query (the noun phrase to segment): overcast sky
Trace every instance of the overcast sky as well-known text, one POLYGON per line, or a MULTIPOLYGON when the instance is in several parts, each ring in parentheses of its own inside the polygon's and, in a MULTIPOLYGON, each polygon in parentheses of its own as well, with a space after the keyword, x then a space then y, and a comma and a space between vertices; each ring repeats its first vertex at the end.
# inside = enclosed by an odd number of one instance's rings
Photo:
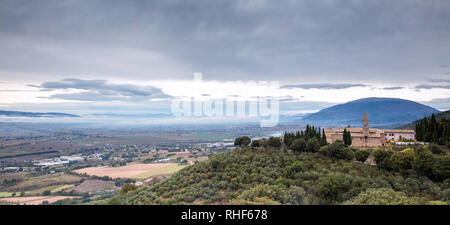
MULTIPOLYGON (((192 81, 194 72, 202 72, 208 88, 197 94, 205 96, 228 97, 228 87, 236 87, 236 81, 279 81, 281 86, 282 110, 293 112, 315 111, 327 106, 364 97, 398 97, 421 102, 442 110, 450 108, 450 1, 425 0, 421 1, 332 1, 328 0, 296 1, 218 1, 148 1, 42 0, 36 1, 0 0, 0 109, 9 109, 33 111, 53 111, 85 113, 116 110, 150 112, 168 109, 171 99, 191 93, 194 86, 192 81)), ((244 87, 230 94, 253 96, 252 88, 244 87)))

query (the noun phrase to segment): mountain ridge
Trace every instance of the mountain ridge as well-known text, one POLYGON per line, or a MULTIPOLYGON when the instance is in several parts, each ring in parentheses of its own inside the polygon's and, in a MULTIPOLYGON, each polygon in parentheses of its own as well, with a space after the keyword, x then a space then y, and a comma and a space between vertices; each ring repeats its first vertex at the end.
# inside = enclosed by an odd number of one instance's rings
POLYGON ((434 113, 438 113, 441 112, 433 108, 414 101, 397 98, 382 98, 372 97, 359 99, 345 103, 336 105, 323 109, 318 112, 314 113, 303 118, 301 122, 331 126, 344 126, 348 125, 355 126, 361 126, 362 117, 364 112, 366 112, 369 119, 369 124, 373 127, 394 127, 409 123, 434 113))

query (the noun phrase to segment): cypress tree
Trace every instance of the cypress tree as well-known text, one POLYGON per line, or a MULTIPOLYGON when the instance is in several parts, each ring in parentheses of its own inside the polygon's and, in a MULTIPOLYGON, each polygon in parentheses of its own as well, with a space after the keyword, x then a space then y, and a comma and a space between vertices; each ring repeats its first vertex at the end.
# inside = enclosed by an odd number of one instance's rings
POLYGON ((343 134, 343 141, 346 146, 347 144, 347 131, 348 130, 344 129, 343 134))
POLYGON ((326 135, 324 129, 322 131, 322 145, 326 145, 327 144, 326 135))
POLYGON ((352 143, 351 132, 349 131, 347 131, 347 143, 349 147, 352 143))

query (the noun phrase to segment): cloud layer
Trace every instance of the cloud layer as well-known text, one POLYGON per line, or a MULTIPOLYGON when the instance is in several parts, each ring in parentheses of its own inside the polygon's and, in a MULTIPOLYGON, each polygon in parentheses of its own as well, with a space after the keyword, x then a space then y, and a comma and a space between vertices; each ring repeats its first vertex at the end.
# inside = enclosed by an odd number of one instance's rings
POLYGON ((288 110, 316 110, 323 106, 364 97, 396 97, 429 103, 441 109, 450 109, 450 78, 450 1, 440 0, 418 1, 359 1, 345 0, 327 1, 305 0, 253 1, 231 0, 197 1, 173 0, 169 1, 65 0, 16 1, 0 0, 0 104, 55 103, 64 108, 59 100, 88 101, 85 108, 98 103, 103 106, 109 103, 107 110, 118 108, 110 102, 142 103, 147 111, 151 105, 148 101, 165 100, 156 104, 167 106, 171 97, 184 96, 196 87, 177 83, 192 79, 193 72, 203 72, 206 80, 221 82, 230 81, 230 85, 214 86, 212 91, 198 94, 206 98, 226 93, 236 85, 237 81, 280 81, 283 106, 288 110), (160 86, 150 82, 165 80, 160 86))
POLYGON ((92 80, 70 79, 64 79, 60 82, 45 82, 40 85, 29 85, 32 87, 37 87, 41 88, 41 91, 68 90, 82 91, 84 92, 79 92, 64 94, 54 94, 47 98, 56 99, 88 101, 129 101, 159 99, 168 99, 172 97, 162 92, 161 89, 150 86, 141 86, 125 84, 110 84, 105 80, 92 80))
POLYGON ((92 1, 80 0, 2 1, 0 11, 0 70, 14 72, 49 74, 55 78, 73 77, 73 74, 120 77, 129 76, 138 79, 172 78, 189 78, 194 71, 200 71, 217 80, 232 79, 273 79, 306 83, 329 82, 344 83, 350 80, 365 80, 369 82, 385 81, 401 83, 422 82, 426 74, 444 74, 449 72, 448 67, 441 66, 450 64, 450 2, 437 0, 423 1, 317 1, 313 0, 295 1, 251 1, 229 0, 205 1, 110 1, 104 0, 92 1))
POLYGON ((314 89, 312 88, 319 89, 344 89, 354 87, 364 87, 368 85, 360 84, 331 84, 323 83, 321 84, 297 84, 285 85, 281 86, 281 88, 290 89, 294 88, 309 89, 314 89))

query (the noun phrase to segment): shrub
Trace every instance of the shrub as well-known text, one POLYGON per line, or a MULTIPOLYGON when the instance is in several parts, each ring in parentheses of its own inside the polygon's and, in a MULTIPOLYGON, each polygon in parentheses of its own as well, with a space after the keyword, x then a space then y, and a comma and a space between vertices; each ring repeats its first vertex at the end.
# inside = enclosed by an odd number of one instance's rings
POLYGON ((438 157, 434 164, 433 169, 433 179, 436 181, 442 181, 450 178, 450 155, 445 155, 447 156, 442 156, 438 157))
POLYGON ((259 140, 253 140, 251 143, 251 147, 256 148, 261 147, 261 141, 259 140))
POLYGON ((269 147, 275 148, 279 148, 281 145, 282 144, 280 138, 275 137, 271 137, 268 139, 268 143, 267 143, 269 147))
POLYGON ((127 183, 125 184, 124 184, 120 191, 120 194, 125 194, 131 191, 133 191, 139 188, 134 184, 132 183, 127 183))
POLYGON ((400 152, 396 152, 392 154, 390 158, 391 164, 394 169, 400 170, 404 170, 411 169, 413 163, 415 159, 414 149, 408 148, 400 152))
POLYGON ((111 198, 107 203, 107 205, 121 205, 121 201, 119 197, 116 196, 116 197, 111 198))
POLYGON ((239 137, 235 139, 234 144, 236 146, 244 146, 244 147, 249 145, 251 141, 251 139, 247 136, 241 136, 243 137, 239 137))
POLYGON ((355 156, 356 160, 357 160, 361 162, 365 162, 368 158, 370 155, 371 154, 369 150, 358 150, 355 152, 355 156))
MULTIPOLYGON (((253 202, 258 199, 264 198, 265 202, 270 204, 274 204, 275 202, 279 203, 283 198, 284 194, 283 189, 276 185, 261 184, 252 188, 241 193, 235 200, 241 200, 245 201, 249 203, 253 202)), ((234 203, 238 203, 240 201, 238 201, 234 203)))
POLYGON ((307 142, 306 147, 306 151, 311 152, 317 152, 320 148, 320 144, 316 137, 309 139, 307 142))
POLYGON ((290 147, 293 151, 298 152, 304 152, 306 149, 306 145, 307 145, 306 141, 302 138, 300 138, 295 140, 291 143, 290 147))
POLYGON ((351 187, 350 183, 345 175, 341 173, 334 173, 327 176, 323 177, 320 178, 316 189, 318 194, 322 197, 330 202, 341 201, 342 199, 342 193, 348 191, 351 187))
POLYGON ((391 155, 392 157, 393 152, 388 150, 382 149, 377 149, 374 153, 374 158, 378 168, 382 169, 391 170, 392 168, 392 167, 390 160, 391 155))
POLYGON ((356 197, 353 200, 344 202, 344 204, 349 205, 410 205, 417 204, 416 200, 408 197, 405 193, 401 192, 397 192, 389 188, 372 189, 372 188, 361 193, 356 197))
POLYGON ((288 188, 282 185, 259 184, 254 187, 242 192, 236 199, 232 201, 232 204, 238 204, 242 203, 251 204, 277 204, 281 203, 286 204, 302 204, 305 192, 301 187, 295 187, 288 188))
POLYGON ((332 144, 324 146, 320 148, 319 153, 334 160, 350 160, 352 159, 354 155, 352 151, 347 147, 344 145, 342 141, 337 141, 332 144))
POLYGON ((429 177, 431 179, 433 179, 433 168, 436 162, 436 157, 425 149, 420 148, 415 151, 415 159, 413 163, 412 162, 412 167, 418 174, 429 177))
POLYGON ((430 151, 434 154, 441 155, 445 155, 446 153, 445 151, 440 148, 437 144, 430 144, 428 148, 429 148, 430 151))

